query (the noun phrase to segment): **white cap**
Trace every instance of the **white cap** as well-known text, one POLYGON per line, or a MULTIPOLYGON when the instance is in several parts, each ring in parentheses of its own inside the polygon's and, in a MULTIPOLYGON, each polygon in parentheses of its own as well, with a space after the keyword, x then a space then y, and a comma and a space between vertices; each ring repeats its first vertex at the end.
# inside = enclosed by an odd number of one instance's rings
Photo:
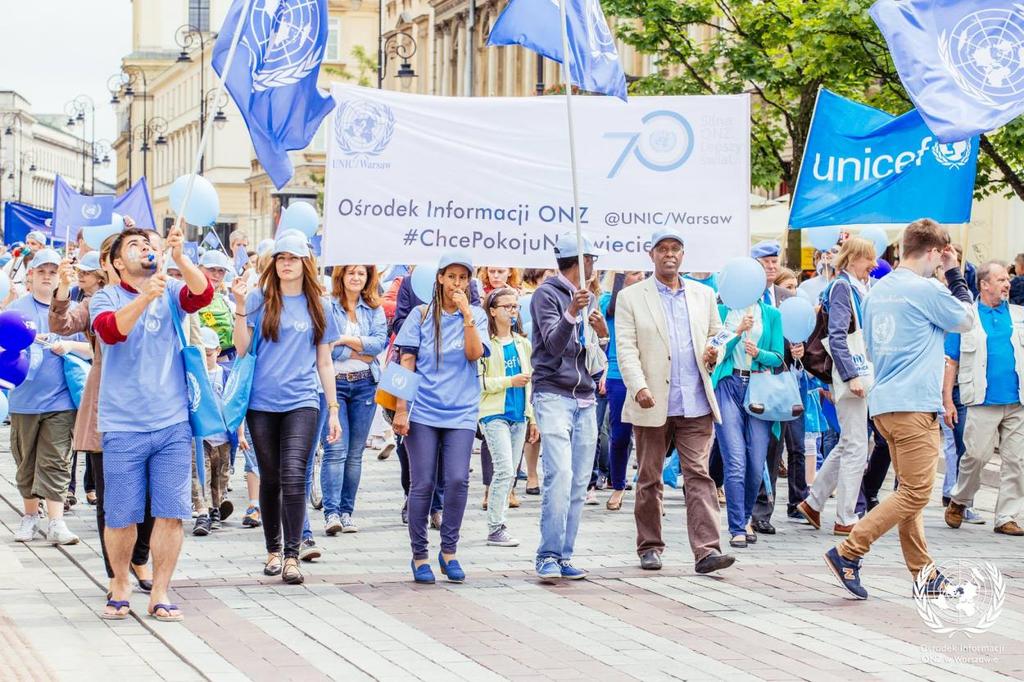
POLYGON ((216 332, 212 329, 208 327, 200 327, 200 338, 202 345, 205 349, 219 349, 220 345, 219 338, 216 332))

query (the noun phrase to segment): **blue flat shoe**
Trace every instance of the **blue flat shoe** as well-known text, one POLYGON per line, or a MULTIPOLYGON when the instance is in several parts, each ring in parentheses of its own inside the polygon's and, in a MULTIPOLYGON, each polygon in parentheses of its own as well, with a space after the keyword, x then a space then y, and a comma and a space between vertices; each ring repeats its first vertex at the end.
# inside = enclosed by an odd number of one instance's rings
POLYGON ((416 568, 415 562, 411 560, 410 564, 413 572, 414 581, 417 583, 426 584, 435 584, 435 577, 429 564, 423 564, 416 568))
POLYGON ((447 562, 443 559, 443 554, 439 552, 438 559, 441 573, 446 576, 449 582, 458 583, 464 583, 466 576, 464 571, 456 558, 447 562))

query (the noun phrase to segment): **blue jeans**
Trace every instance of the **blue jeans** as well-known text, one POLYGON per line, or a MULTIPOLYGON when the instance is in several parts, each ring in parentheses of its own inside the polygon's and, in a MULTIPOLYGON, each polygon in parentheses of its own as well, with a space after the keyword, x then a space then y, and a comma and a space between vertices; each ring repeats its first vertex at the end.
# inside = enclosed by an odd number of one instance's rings
POLYGON ((444 468, 445 504, 440 532, 442 552, 455 554, 468 495, 469 466, 476 429, 462 429, 440 428, 412 422, 405 441, 410 468, 410 491, 408 501, 408 527, 413 559, 422 560, 428 557, 428 517, 439 468, 444 468))
POLYGON ((488 533, 495 532, 505 525, 508 506, 507 502, 512 486, 515 474, 515 467, 523 451, 528 429, 527 421, 510 422, 502 418, 495 418, 479 425, 491 455, 493 471, 490 484, 488 511, 488 533))
POLYGON ((625 490, 627 470, 632 440, 632 425, 621 421, 622 411, 626 397, 626 388, 624 382, 620 379, 609 378, 606 383, 608 400, 608 416, 610 435, 610 477, 613 489, 618 491, 625 490))
POLYGON ((543 473, 540 524, 541 541, 537 551, 537 559, 551 558, 567 560, 571 559, 587 489, 592 472, 597 436, 596 405, 580 408, 575 399, 550 393, 538 393, 533 396, 533 404, 543 447, 543 473))
POLYGON ((833 429, 829 429, 819 435, 817 440, 818 448, 816 454, 816 463, 815 467, 816 471, 820 469, 826 459, 838 442, 839 438, 839 434, 833 429))
POLYGON ((325 446, 321 472, 321 481, 323 492, 323 510, 325 519, 332 514, 351 514, 354 510, 355 499, 360 481, 363 455, 366 439, 370 429, 376 409, 375 397, 376 383, 370 378, 352 382, 339 378, 336 382, 342 437, 336 442, 325 446))
POLYGON ((715 425, 725 468, 725 489, 728 522, 730 533, 735 536, 745 534, 761 484, 771 433, 771 423, 749 416, 744 409, 744 400, 748 382, 746 377, 731 375, 722 378, 714 390, 720 406, 722 423, 715 425))
MULTIPOLYGON (((319 444, 326 439, 327 431, 328 411, 325 393, 319 393, 320 406, 317 423, 314 433, 319 435, 314 437, 312 448, 309 455, 306 468, 305 490, 306 500, 308 501, 312 485, 315 454, 319 444)), ((312 540, 313 536, 308 515, 308 502, 304 507, 304 517, 302 533, 302 540, 312 540)))

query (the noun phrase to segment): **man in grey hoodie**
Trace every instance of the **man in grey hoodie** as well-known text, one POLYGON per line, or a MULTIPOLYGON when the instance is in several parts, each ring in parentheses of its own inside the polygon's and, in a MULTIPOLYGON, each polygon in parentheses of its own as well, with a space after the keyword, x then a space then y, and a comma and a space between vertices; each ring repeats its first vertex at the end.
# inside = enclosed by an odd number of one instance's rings
MULTIPOLYGON (((536 573, 544 581, 585 578, 587 572, 572 566, 571 559, 592 467, 597 438, 595 380, 588 370, 585 327, 590 325, 600 338, 607 338, 608 330, 585 283, 592 277, 594 262, 604 252, 594 247, 589 239, 583 239, 584 270, 581 282, 576 234, 568 233, 559 236, 554 250, 560 275, 548 279, 534 292, 530 305, 533 321, 532 345, 533 403, 543 446, 543 494, 540 521, 541 539, 536 558, 536 573), (585 314, 589 317, 585 326, 583 319, 585 314)), ((599 346, 589 353, 603 353, 599 346)))

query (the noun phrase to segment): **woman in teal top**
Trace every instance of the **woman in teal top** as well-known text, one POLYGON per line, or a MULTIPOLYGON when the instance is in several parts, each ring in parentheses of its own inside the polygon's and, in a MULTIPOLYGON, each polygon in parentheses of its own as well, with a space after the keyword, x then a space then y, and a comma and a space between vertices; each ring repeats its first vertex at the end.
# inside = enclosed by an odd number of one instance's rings
POLYGON ((743 548, 757 540, 748 523, 760 488, 773 424, 748 415, 743 406, 751 372, 770 371, 782 364, 784 350, 781 317, 778 310, 761 302, 748 308, 733 310, 723 305, 718 308, 725 328, 735 334, 720 351, 722 357, 712 376, 721 415, 721 423, 715 426, 724 464, 727 516, 731 537, 730 546, 743 548))

